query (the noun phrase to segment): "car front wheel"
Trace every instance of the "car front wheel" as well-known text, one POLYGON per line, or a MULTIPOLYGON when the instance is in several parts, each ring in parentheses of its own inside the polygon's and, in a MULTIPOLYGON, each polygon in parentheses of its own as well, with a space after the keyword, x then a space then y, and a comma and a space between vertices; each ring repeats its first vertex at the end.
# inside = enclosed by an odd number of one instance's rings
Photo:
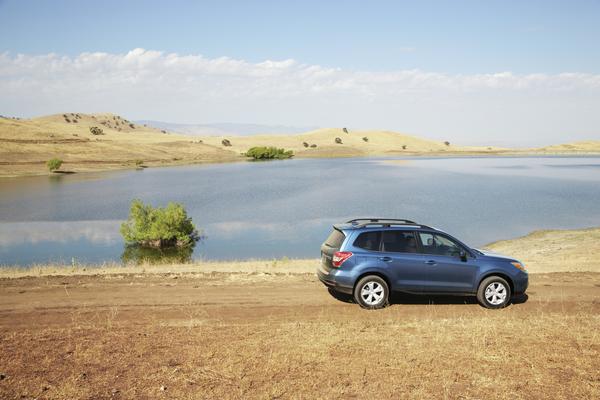
POLYGON ((370 275, 361 279, 355 287, 354 292, 354 300, 362 307, 368 309, 379 309, 384 307, 388 304, 389 290, 387 283, 381 277, 374 275, 370 275))
POLYGON ((510 286, 506 280, 498 276, 492 276, 485 279, 480 283, 477 294, 477 299, 482 306, 492 309, 499 309, 507 306, 511 298, 511 291, 510 286))

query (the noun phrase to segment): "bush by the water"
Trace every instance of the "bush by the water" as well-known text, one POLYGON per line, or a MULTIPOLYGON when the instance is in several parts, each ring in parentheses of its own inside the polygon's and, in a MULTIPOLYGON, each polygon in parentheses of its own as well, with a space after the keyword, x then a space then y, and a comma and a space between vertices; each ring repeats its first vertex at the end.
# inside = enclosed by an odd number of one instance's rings
POLYGON ((51 171, 52 172, 58 170, 61 166, 63 162, 62 160, 57 158, 53 158, 53 159, 48 160, 46 164, 50 172, 51 171))
POLYGON ((199 238, 198 232, 195 227, 183 206, 178 203, 170 203, 164 208, 159 207, 155 208, 148 204, 148 206, 139 200, 133 200, 131 206, 128 220, 122 223, 120 231, 126 243, 159 248, 176 246, 181 247, 193 245, 199 238))
POLYGON ((246 156, 252 158, 256 160, 279 159, 285 159, 290 158, 294 155, 292 150, 286 150, 282 148, 270 147, 252 147, 246 152, 246 156))

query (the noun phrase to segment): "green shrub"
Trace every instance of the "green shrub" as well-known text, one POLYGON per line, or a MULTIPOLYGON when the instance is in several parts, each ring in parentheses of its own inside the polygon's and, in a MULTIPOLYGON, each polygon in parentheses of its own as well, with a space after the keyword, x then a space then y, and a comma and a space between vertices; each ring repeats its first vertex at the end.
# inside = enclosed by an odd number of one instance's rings
POLYGON ((252 147, 244 154, 248 157, 250 157, 256 160, 281 159, 286 159, 290 158, 294 155, 292 150, 286 150, 282 148, 270 147, 252 147))
POLYGON ((447 147, 448 145, 449 147, 450 143, 449 141, 445 141, 444 143, 447 147))
POLYGON ((342 139, 338 137, 335 138, 335 143, 340 144, 342 144, 342 139))
POLYGON ((364 136, 366 137, 364 137, 361 139, 365 142, 368 142, 369 141, 368 137, 364 136))
POLYGON ((231 142, 227 139, 223 139, 222 141, 222 145, 226 147, 227 147, 231 146, 231 142))
POLYGON ((53 159, 48 160, 46 164, 50 172, 51 171, 52 172, 58 170, 61 166, 63 162, 62 160, 57 158, 53 158, 53 159))
POLYGON ((141 167, 144 163, 144 161, 140 159, 136 159, 138 160, 135 160, 135 164, 137 167, 141 167))
POLYGON ((150 205, 145 204, 139 200, 133 200, 131 204, 130 213, 127 221, 123 222, 121 226, 120 231, 126 243, 132 245, 136 245, 159 248, 176 246, 181 247, 193 245, 199 238, 198 233, 191 219, 182 205, 177 203, 170 203, 164 208, 155 208, 150 205))
POLYGON ((155 264, 187 263, 191 262, 194 249, 193 245, 182 247, 174 247, 158 248, 136 245, 126 245, 121 256, 122 262, 127 265, 131 264, 135 265, 148 263, 155 264))

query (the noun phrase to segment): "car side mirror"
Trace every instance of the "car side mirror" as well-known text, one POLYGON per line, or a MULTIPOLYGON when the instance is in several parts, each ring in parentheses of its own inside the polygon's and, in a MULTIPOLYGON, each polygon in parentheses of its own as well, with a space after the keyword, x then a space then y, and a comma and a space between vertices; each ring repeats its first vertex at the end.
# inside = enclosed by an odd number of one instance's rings
POLYGON ((460 259, 464 262, 468 261, 467 260, 467 254, 465 250, 461 250, 459 254, 460 259))

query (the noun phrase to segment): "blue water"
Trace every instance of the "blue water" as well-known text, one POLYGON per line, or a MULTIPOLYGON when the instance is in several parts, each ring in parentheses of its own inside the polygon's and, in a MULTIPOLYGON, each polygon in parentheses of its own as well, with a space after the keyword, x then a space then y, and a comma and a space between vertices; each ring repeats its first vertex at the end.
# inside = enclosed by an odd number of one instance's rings
POLYGON ((205 165, 48 177, 36 177, 0 180, 0 264, 25 266, 37 263, 56 262, 100 263, 106 261, 118 261, 127 256, 119 232, 120 221, 126 220, 131 199, 138 198, 157 206, 171 201, 181 202, 206 237, 195 248, 191 257, 195 259, 240 259, 294 257, 319 257, 319 245, 327 235, 333 223, 356 217, 379 216, 410 219, 441 228, 476 247, 496 240, 515 237, 537 229, 600 226, 600 157, 472 158, 405 158, 399 163, 390 163, 388 159, 301 159, 270 162, 205 165))

